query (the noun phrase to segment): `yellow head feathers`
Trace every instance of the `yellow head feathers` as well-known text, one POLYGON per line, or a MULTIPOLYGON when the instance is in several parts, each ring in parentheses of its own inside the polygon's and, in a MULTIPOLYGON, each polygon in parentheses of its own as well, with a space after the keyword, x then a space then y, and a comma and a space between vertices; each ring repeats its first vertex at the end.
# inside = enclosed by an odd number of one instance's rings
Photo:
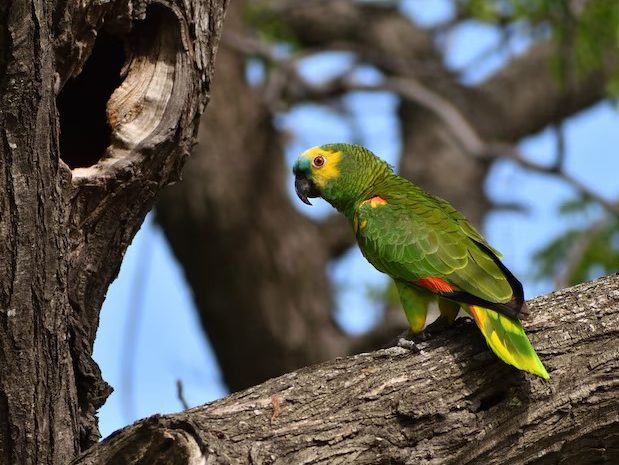
POLYGON ((338 151, 329 151, 317 146, 309 149, 301 154, 300 159, 307 160, 307 165, 311 173, 311 177, 316 185, 321 188, 330 180, 339 176, 340 172, 338 166, 343 156, 342 152, 338 151))

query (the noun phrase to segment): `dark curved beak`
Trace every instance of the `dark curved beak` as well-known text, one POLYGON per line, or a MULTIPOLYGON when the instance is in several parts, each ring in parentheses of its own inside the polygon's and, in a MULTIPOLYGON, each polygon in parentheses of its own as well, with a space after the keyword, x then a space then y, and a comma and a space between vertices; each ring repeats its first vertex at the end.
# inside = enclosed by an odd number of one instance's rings
POLYGON ((302 175, 295 175, 295 189, 297 194, 301 201, 308 205, 312 205, 308 198, 314 198, 319 196, 320 194, 318 190, 313 182, 302 175))

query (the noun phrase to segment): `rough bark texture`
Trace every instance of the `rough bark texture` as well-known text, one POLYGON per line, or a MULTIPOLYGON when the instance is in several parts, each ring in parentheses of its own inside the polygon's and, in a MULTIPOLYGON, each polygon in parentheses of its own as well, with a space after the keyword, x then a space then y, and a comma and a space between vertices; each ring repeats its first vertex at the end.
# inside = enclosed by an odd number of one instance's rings
POLYGON ((176 177, 192 146, 199 118, 205 106, 213 70, 213 62, 226 1, 207 0, 150 2, 138 1, 87 2, 40 0, 13 0, 0 4, 0 261, 3 270, 0 276, 0 464, 62 464, 99 439, 95 413, 110 392, 91 356, 101 305, 108 286, 118 272, 123 255, 159 190, 176 177), (82 130, 97 137, 79 137, 82 130))
POLYGON ((477 464, 613 464, 619 462, 619 347, 619 275, 614 275, 529 301, 533 319, 525 326, 552 378, 547 382, 514 369, 494 358, 473 324, 453 329, 423 344, 420 354, 397 347, 336 360, 294 372, 207 405, 173 415, 146 419, 119 431, 76 460, 73 465, 167 463, 161 457, 175 457, 170 463, 246 464, 477 464))
MULTIPOLYGON (((401 311, 387 313, 397 316, 396 324, 384 324, 380 333, 359 341, 344 337, 331 321, 334 305, 327 278, 329 261, 342 255, 355 241, 347 223, 337 214, 320 224, 309 220, 292 207, 287 190, 293 181, 283 167, 283 135, 274 128, 273 117, 262 95, 244 80, 246 56, 224 42, 215 79, 214 104, 202 123, 201 136, 205 143, 197 147, 183 182, 168 191, 157 208, 157 216, 193 290, 204 329, 211 339, 228 387, 234 391, 302 366, 350 353, 402 330, 404 322, 401 311)), ((379 68, 385 75, 411 78, 451 102, 485 141, 513 142, 577 112, 604 98, 604 73, 599 70, 563 87, 552 70, 551 62, 556 50, 547 43, 531 49, 476 87, 463 87, 446 67, 431 32, 415 25, 395 7, 347 0, 291 1, 260 2, 259 12, 284 25, 303 48, 350 50, 361 60, 379 68)), ((402 101, 399 111, 402 139, 401 172, 430 192, 449 200, 479 226, 491 207, 483 188, 490 164, 474 158, 455 143, 446 123, 414 103, 402 101), (458 182, 444 173, 458 173, 458 182)), ((252 30, 242 15, 245 2, 237 1, 227 20, 226 34, 252 37, 252 30)), ((307 99, 291 79, 288 97, 294 102, 307 99)))

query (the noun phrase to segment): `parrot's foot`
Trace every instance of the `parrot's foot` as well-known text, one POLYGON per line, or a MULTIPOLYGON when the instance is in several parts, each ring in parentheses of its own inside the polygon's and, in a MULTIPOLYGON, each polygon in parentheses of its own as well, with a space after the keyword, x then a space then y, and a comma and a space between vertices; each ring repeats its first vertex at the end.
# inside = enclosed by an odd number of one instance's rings
POLYGON ((417 353, 421 352, 421 348, 419 344, 427 340, 430 336, 424 331, 418 332, 414 332, 408 329, 399 336, 397 340, 397 346, 410 350, 417 353))
POLYGON ((414 334, 410 329, 398 337, 397 346, 409 349, 415 352, 419 352, 420 350, 418 344, 429 340, 438 334, 455 327, 461 327, 470 325, 473 321, 471 318, 465 317, 456 319, 455 322, 450 322, 449 319, 441 315, 432 323, 425 327, 423 331, 414 334))
POLYGON ((415 333, 408 329, 402 333, 397 339, 396 346, 404 348, 416 353, 420 353, 421 349, 418 345, 418 343, 423 341, 418 338, 419 333, 415 333))
POLYGON ((474 320, 468 316, 464 316, 456 319, 453 325, 455 327, 463 327, 468 326, 472 324, 474 324, 474 320))
POLYGON ((451 327, 451 323, 446 318, 441 315, 435 321, 428 325, 426 327, 421 333, 424 334, 426 339, 430 337, 439 333, 443 332, 451 327))
POLYGON ((411 351, 417 353, 421 352, 421 348, 412 340, 404 337, 399 337, 397 342, 397 346, 411 351))

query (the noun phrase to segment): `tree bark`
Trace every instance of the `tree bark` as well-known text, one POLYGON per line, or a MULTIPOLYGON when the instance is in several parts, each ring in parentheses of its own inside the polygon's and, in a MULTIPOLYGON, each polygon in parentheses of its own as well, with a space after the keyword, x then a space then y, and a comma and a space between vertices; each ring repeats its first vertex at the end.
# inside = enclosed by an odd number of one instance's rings
POLYGON ((321 463, 389 464, 554 464, 558 463, 611 464, 619 462, 619 352, 617 342, 619 323, 619 273, 529 301, 533 317, 526 325, 532 341, 551 376, 548 382, 510 367, 493 356, 472 324, 454 328, 424 343, 419 354, 397 347, 340 359, 293 372, 215 402, 174 415, 151 417, 117 432, 74 461, 73 465, 170 463, 181 464, 317 464, 321 463))
POLYGON ((110 392, 91 356, 100 310, 108 286, 117 274, 124 253, 159 191, 177 176, 192 146, 199 118, 205 106, 226 1, 208 0, 142 2, 89 2, 38 0, 14 0, 0 4, 0 261, 3 271, 0 277, 0 464, 57 464, 66 462, 99 439, 95 413, 110 392))

